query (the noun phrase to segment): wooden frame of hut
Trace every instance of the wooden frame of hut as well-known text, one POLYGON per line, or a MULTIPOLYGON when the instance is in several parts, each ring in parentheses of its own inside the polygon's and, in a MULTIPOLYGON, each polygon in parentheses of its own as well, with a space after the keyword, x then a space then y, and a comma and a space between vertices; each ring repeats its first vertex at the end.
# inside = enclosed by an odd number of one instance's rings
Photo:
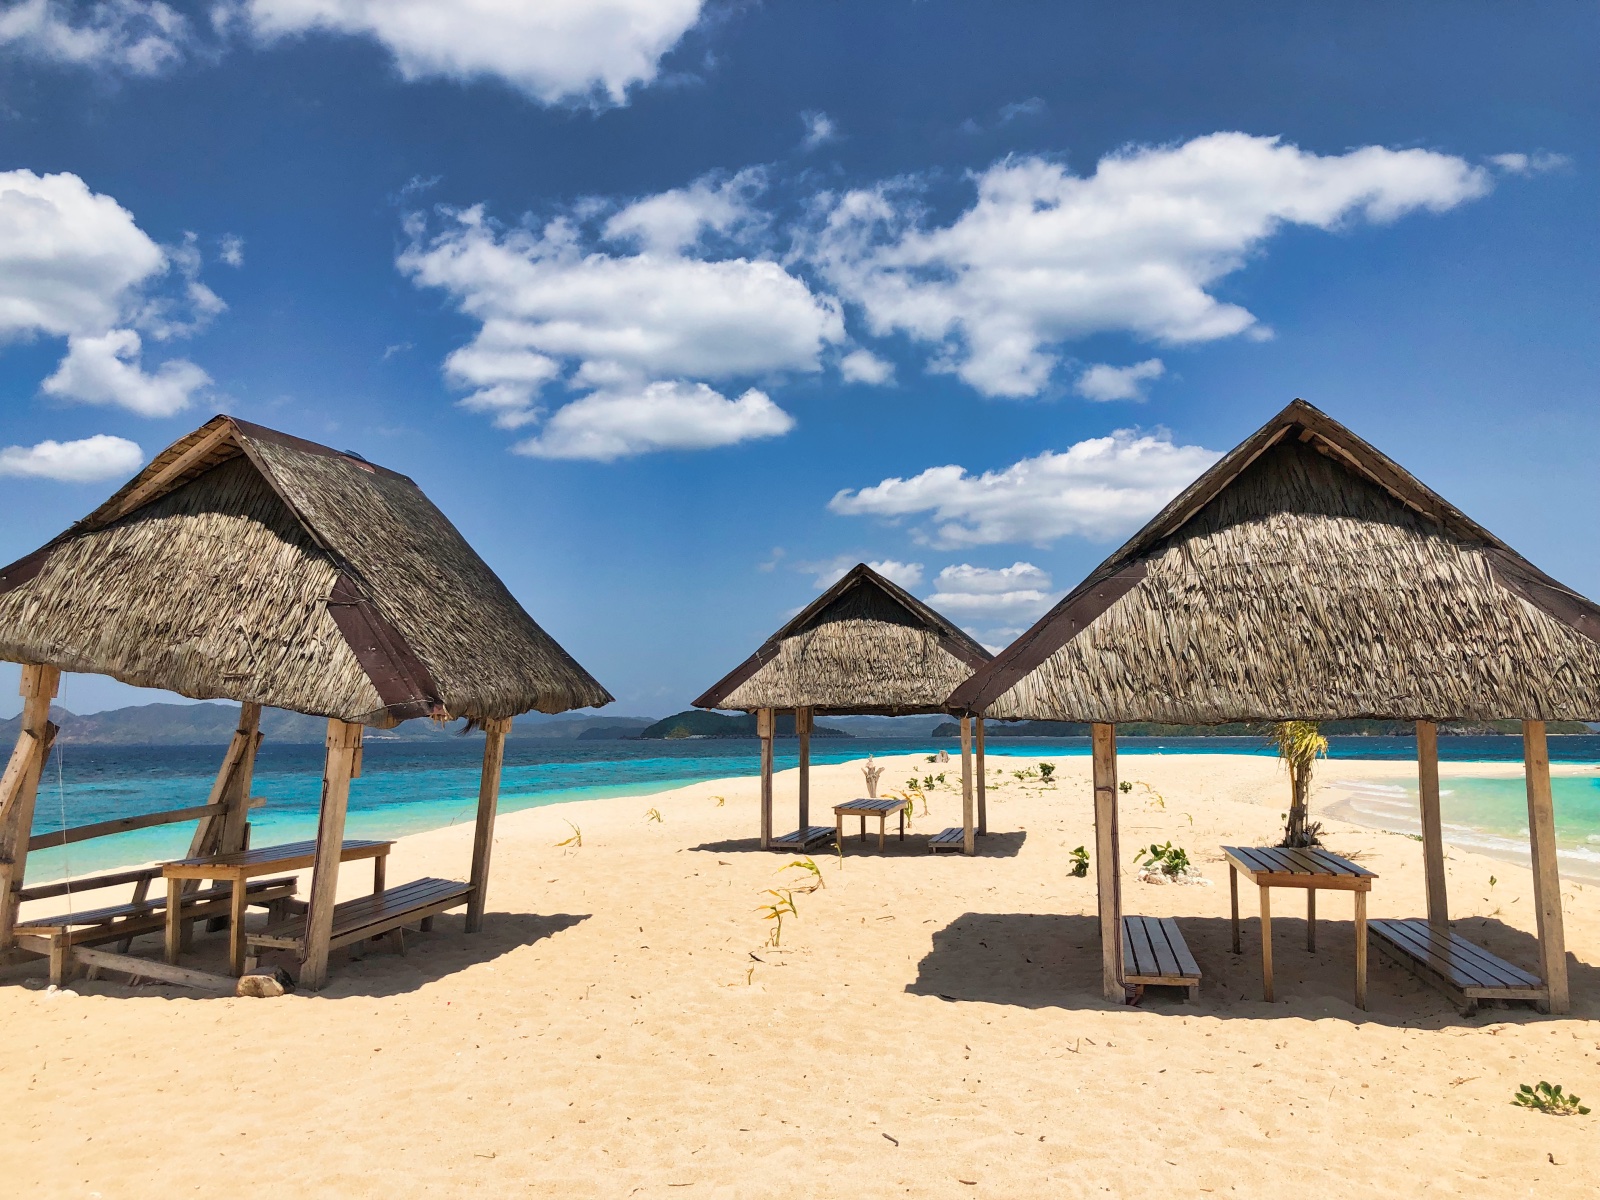
MULTIPOLYGON (((950 713, 944 697, 992 657, 972 637, 902 588, 863 563, 855 567, 764 642, 757 651, 692 703, 699 708, 755 712, 761 745, 761 849, 803 850, 834 837, 835 827, 809 824, 809 737, 815 715, 905 715, 950 713), (790 835, 773 837, 773 745, 779 713, 792 712, 799 740, 798 829, 790 835)), ((986 832, 982 721, 977 722, 978 771, 975 791, 973 773, 973 721, 960 714, 963 780, 962 850, 969 855, 976 853, 976 835, 986 832)))
MULTIPOLYGON (((52 952, 52 974, 70 971, 75 945, 126 938, 130 921, 51 938, 17 922, 22 902, 67 894, 62 885, 23 887, 28 849, 198 817, 191 855, 234 852, 244 847, 262 705, 328 718, 327 754, 310 895, 294 945, 302 984, 317 989, 326 980, 349 784, 360 772, 363 727, 390 727, 407 718, 468 719, 486 733, 471 873, 467 881, 426 881, 427 915, 464 905, 469 932, 482 923, 505 737, 515 714, 606 704, 613 698, 537 625, 454 527, 408 477, 343 452, 221 415, 166 449, 103 505, 40 549, 0 571, 0 659, 22 663, 22 729, 0 785, 0 955, 52 952), (56 730, 47 716, 62 671, 96 673, 194 698, 240 701, 240 721, 207 805, 30 836, 38 781, 56 730)), ((91 951, 96 965, 182 982, 186 972, 134 956, 91 951)), ((158 905, 140 891, 124 916, 148 918, 158 905)))
POLYGON ((1453 990, 1490 956, 1448 930, 1435 731, 1440 720, 1518 719, 1522 724, 1541 973, 1536 996, 1551 1012, 1567 1012, 1569 1000, 1545 722, 1600 718, 1600 607, 1553 580, 1348 429, 1298 399, 1208 470, 1046 615, 951 696, 951 706, 996 717, 1084 721, 1093 723, 1093 776, 1104 993, 1110 999, 1124 996, 1114 725, 1130 721, 1192 724, 1373 718, 1416 722, 1428 915, 1408 924, 1416 944, 1386 945, 1376 922, 1371 931, 1387 954, 1453 990))

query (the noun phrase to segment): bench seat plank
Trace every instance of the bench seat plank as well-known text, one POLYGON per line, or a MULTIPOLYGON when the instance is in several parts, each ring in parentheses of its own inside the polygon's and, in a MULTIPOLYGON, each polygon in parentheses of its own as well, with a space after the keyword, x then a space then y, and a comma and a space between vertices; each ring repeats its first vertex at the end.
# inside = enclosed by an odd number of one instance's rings
POLYGON ((928 846, 929 852, 937 852, 943 850, 964 850, 965 832, 963 827, 950 827, 930 836, 928 846))
POLYGON ((1173 918, 1130 915, 1123 917, 1123 974, 1125 982, 1136 986, 1153 985, 1183 987, 1191 1000, 1198 995, 1201 973, 1173 918))
MULTIPOLYGON (((471 883, 434 878, 424 878, 340 903, 334 908, 330 948, 337 948, 374 937, 467 903, 473 891, 471 883)), ((302 952, 308 913, 300 913, 256 932, 246 932, 246 944, 252 948, 277 948, 302 952)))
MULTIPOLYGON (((162 895, 139 901, 18 922, 16 928, 36 934, 114 925, 117 938, 127 936, 131 924, 143 924, 145 918, 153 921, 152 929, 163 926, 168 897, 162 895)), ((251 881, 247 886, 247 903, 260 905, 292 895, 298 880, 293 876, 251 881)), ((195 913, 195 917, 209 915, 219 900, 225 907, 231 898, 231 884, 193 891, 182 896, 186 920, 189 909, 204 907, 206 911, 195 913)), ((74 941, 87 940, 75 936, 74 941)))
POLYGON ((1540 979, 1499 958, 1452 931, 1436 928, 1423 918, 1375 919, 1368 922, 1369 932, 1386 956, 1441 987, 1467 1011, 1473 1010, 1480 999, 1545 1001, 1549 993, 1540 979))
POLYGON ((835 827, 811 826, 802 831, 798 830, 773 839, 770 844, 770 848, 775 851, 802 851, 832 843, 836 835, 835 827))

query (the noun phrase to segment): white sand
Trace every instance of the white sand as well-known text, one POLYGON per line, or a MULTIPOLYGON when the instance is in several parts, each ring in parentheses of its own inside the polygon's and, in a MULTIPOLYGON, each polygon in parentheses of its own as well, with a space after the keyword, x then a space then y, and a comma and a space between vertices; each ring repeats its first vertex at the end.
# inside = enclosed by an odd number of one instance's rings
MULTIPOLYGON (((520 812, 500 819, 486 932, 468 939, 454 914, 400 957, 384 949, 335 967, 326 992, 267 1000, 201 998, 182 989, 77 981, 78 997, 47 997, 37 986, 0 986, 2 1160, 10 1194, 101 1197, 223 1193, 361 1196, 757 1197, 1283 1195, 1290 1186, 1321 1196, 1594 1196, 1599 1117, 1556 1119, 1510 1106, 1516 1085, 1547 1078, 1600 1102, 1600 896, 1578 883, 1564 887, 1574 1015, 1551 1019, 1517 1007, 1461 1018, 1440 995, 1374 955, 1368 1013, 1352 1007, 1349 902, 1324 893, 1318 953, 1307 955, 1299 903, 1275 893, 1277 1003, 1261 1002, 1256 922, 1247 923, 1243 957, 1229 953, 1227 876, 1217 846, 1275 840, 1287 786, 1271 759, 1219 756, 1124 757, 1121 773, 1164 794, 1164 809, 1140 786, 1122 800, 1127 910, 1177 916, 1206 978, 1197 1004, 1151 993, 1138 1008, 1101 1000, 1093 881, 1066 874, 1070 848, 1093 844, 1087 758, 1061 758, 1055 789, 1009 785, 991 795, 991 833, 977 859, 925 854, 920 835, 880 856, 851 837, 843 863, 820 855, 826 888, 801 896, 776 949, 756 908, 764 889, 802 881, 779 857, 754 851, 755 781, 741 780, 520 812), (1172 840, 1186 847, 1215 887, 1136 884, 1130 862, 1139 843, 1172 840), (583 829, 582 849, 557 849, 570 820, 583 829)), ((1452 850, 1448 865, 1457 928, 1512 961, 1534 967, 1529 877, 1523 869, 1452 850)), ((1378 872, 1371 915, 1418 915, 1424 910, 1417 842, 1328 820, 1327 843, 1378 872)), ((403 839, 390 861, 389 880, 465 872, 472 831, 459 827, 403 839)), ((814 811, 862 791, 856 765, 816 769, 814 811)), ((944 789, 914 825, 919 835, 959 822, 959 796, 944 789)), ((1404 773, 1404 765, 1337 762, 1321 777, 1404 773)), ((920 761, 888 760, 885 786, 934 769, 920 761)), ((223 935, 200 935, 196 965, 218 961, 223 935)), ((793 772, 780 776, 780 812, 793 819, 793 772)), ((343 880, 352 895, 371 879, 360 866, 343 880)))

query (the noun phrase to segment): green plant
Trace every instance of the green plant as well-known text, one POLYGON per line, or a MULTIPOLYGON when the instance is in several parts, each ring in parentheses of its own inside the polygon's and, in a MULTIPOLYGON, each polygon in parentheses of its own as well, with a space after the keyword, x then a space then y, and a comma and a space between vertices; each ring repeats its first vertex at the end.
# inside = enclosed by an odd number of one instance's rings
POLYGON ((767 889, 763 894, 774 896, 774 902, 759 906, 756 911, 766 913, 764 919, 774 921, 775 925, 769 936, 769 944, 777 948, 781 943, 781 931, 783 919, 786 914, 798 917, 798 913, 793 901, 792 891, 788 889, 767 889))
POLYGON ((808 894, 826 886, 820 868, 810 856, 793 861, 778 870, 779 872, 796 869, 808 872, 812 877, 812 881, 808 884, 795 889, 803 894, 808 894))
POLYGON ((946 783, 946 773, 940 773, 935 777, 935 781, 940 784, 946 783))
POLYGON ((1136 857, 1136 865, 1150 870, 1157 871, 1168 878, 1176 878, 1189 873, 1191 866, 1187 852, 1169 841, 1160 845, 1152 844, 1146 849, 1141 850, 1136 857))
POLYGON ((1536 1110, 1551 1115, 1563 1116, 1572 1115, 1588 1115, 1591 1110, 1581 1104, 1578 1096, 1564 1093, 1561 1086, 1542 1081, 1535 1087, 1522 1084, 1511 1102, 1516 1105, 1536 1110))
POLYGON ((581 828, 569 821, 565 821, 574 832, 569 838, 555 844, 557 848, 561 848, 570 846, 576 848, 581 848, 582 844, 582 837, 581 828))
POLYGON ((928 755, 930 756, 926 756, 926 762, 933 763, 937 761, 937 756, 933 755, 928 755))
POLYGON ((921 788, 925 791, 929 791, 933 790, 935 783, 934 776, 930 774, 924 777, 921 783, 921 788))
POLYGON ((1273 723, 1268 740, 1289 770, 1291 786, 1291 805, 1286 820, 1285 834, 1281 845, 1293 848, 1317 846, 1320 827, 1308 825, 1308 803, 1310 786, 1315 760, 1327 754, 1328 742, 1320 733, 1316 721, 1281 721, 1273 723))
POLYGON ((663 823, 663 819, 659 809, 653 807, 647 810, 646 817, 647 822, 663 823))
POLYGON ((1124 780, 1119 782, 1118 788, 1121 792, 1126 793, 1131 792, 1133 785, 1131 781, 1124 780))
POLYGON ((1055 763, 1041 761, 1038 766, 1040 777, 1043 783, 1052 783, 1055 769, 1055 763))
POLYGON ((1087 875, 1090 863, 1090 856, 1085 847, 1081 845, 1072 851, 1072 863, 1070 874, 1075 877, 1081 878, 1087 875))

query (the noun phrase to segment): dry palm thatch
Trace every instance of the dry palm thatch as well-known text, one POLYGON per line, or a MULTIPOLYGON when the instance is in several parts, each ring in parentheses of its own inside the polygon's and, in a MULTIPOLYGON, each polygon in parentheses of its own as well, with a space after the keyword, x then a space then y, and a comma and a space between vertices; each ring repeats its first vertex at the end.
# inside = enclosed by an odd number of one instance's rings
POLYGON ((951 697, 952 706, 994 717, 1106 722, 1146 721, 1204 724, 1292 719, 1593 719, 1600 716, 1600 607, 1545 575, 1343 426, 1298 399, 1201 477, 1040 621, 951 697))
POLYGON ((948 693, 991 657, 981 645, 932 609, 866 565, 859 564, 768 640, 747 660, 693 703, 700 708, 746 710, 811 708, 820 713, 867 713, 893 715, 944 712, 948 693))
POLYGON ((532 620, 456 530, 410 479, 360 458, 227 417, 218 417, 170 447, 101 507, 37 552, 0 571, 0 658, 101 674, 199 699, 226 698, 380 726, 413 716, 502 718, 533 709, 550 712, 607 703, 611 696, 532 620))

